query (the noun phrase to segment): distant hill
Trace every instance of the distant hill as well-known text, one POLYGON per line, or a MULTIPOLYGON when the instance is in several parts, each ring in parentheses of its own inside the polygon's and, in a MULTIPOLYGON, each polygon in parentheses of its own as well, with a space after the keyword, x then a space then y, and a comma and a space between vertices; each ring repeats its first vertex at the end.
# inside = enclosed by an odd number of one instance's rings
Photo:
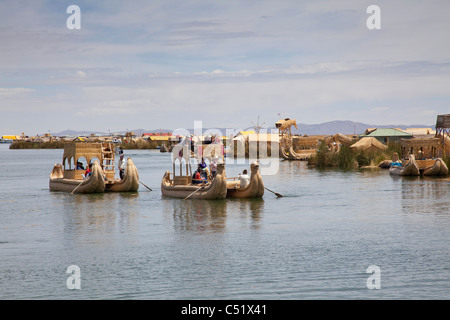
POLYGON ((401 129, 414 128, 434 128, 436 125, 401 125, 397 124, 389 125, 381 125, 367 124, 358 122, 348 121, 332 121, 328 122, 319 124, 297 124, 298 129, 293 129, 292 133, 305 135, 333 135, 337 133, 346 134, 348 135, 353 134, 360 134, 364 133, 367 128, 397 128, 401 129))
MULTIPOLYGON (((292 134, 311 135, 333 135, 337 133, 346 134, 363 134, 367 128, 398 128, 402 129, 413 128, 435 128, 435 125, 401 125, 397 124, 393 125, 378 125, 368 124, 346 120, 347 121, 332 121, 319 124, 306 124, 298 123, 297 125, 298 129, 292 128, 292 134)), ((91 131, 83 131, 66 130, 56 133, 51 134, 55 136, 88 136, 92 134, 105 135, 109 134, 105 132, 91 131)), ((145 133, 170 132, 174 129, 133 129, 129 132, 134 132, 138 137, 145 133)), ((111 131, 110 134, 117 134, 122 135, 126 133, 126 131, 111 131)), ((226 134, 226 128, 214 128, 226 134)), ((195 131, 192 129, 187 129, 191 134, 195 131)), ((274 127, 270 127, 268 128, 262 128, 268 130, 276 128, 274 127)), ((252 126, 247 129, 252 131, 252 126)), ((208 128, 203 128, 203 131, 208 130, 208 128)))

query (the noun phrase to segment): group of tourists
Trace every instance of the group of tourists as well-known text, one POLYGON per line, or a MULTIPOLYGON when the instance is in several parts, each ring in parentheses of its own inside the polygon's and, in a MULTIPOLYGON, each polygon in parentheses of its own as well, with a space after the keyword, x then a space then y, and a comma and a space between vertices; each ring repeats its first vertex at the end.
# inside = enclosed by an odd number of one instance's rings
MULTIPOLYGON (((210 174, 207 166, 203 158, 200 164, 199 162, 197 169, 194 173, 192 177, 192 184, 202 184, 207 182, 210 178, 211 180, 216 176, 217 172, 217 165, 218 157, 214 157, 214 158, 210 165, 211 173, 210 174)), ((238 177, 240 188, 244 188, 248 186, 250 182, 250 176, 248 175, 248 171, 244 168, 243 172, 238 175, 238 177)))
MULTIPOLYGON (((192 183, 195 184, 199 184, 206 183, 210 177, 210 173, 205 162, 204 158, 203 157, 201 163, 199 163, 197 169, 194 173, 192 177, 192 183)), ((211 166, 211 179, 215 177, 216 174, 217 164, 216 162, 212 162, 210 168, 211 166)))

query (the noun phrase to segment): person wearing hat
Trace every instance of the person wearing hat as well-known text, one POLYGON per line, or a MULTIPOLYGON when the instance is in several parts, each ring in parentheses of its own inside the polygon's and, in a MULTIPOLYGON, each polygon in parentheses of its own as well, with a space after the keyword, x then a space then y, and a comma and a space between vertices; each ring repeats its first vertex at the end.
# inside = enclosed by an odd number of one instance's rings
POLYGON ((205 179, 204 178, 202 173, 203 171, 200 164, 199 164, 197 169, 194 173, 192 181, 193 184, 199 184, 203 183, 205 179))
POLYGON ((203 157, 202 160, 200 164, 200 165, 202 169, 207 167, 206 163, 203 157))
POLYGON ((201 175, 202 179, 206 181, 208 180, 209 172, 207 168, 208 167, 202 167, 201 171, 201 175))
POLYGON ((119 171, 119 175, 121 180, 122 180, 125 174, 125 171, 126 163, 124 159, 124 154, 121 154, 120 157, 118 165, 119 171))

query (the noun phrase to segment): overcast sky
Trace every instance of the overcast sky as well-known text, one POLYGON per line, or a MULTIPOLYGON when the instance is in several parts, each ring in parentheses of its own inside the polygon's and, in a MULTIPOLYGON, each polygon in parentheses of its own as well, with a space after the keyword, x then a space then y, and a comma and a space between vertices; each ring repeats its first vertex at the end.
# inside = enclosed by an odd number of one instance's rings
POLYGON ((422 1, 370 1, 232 0, 88 1, 0 0, 0 134, 39 134, 67 129, 113 132, 129 129, 192 128, 195 120, 203 121, 203 127, 226 128, 246 128, 259 121, 271 127, 281 117, 296 118, 298 123, 312 124, 335 120, 350 120, 373 124, 434 125, 438 114, 450 114, 450 0, 422 1), (377 4, 381 10, 381 30, 371 30, 366 26, 368 5, 377 4), (81 9, 81 29, 68 30, 66 22, 71 15, 65 11, 74 3, 81 9))

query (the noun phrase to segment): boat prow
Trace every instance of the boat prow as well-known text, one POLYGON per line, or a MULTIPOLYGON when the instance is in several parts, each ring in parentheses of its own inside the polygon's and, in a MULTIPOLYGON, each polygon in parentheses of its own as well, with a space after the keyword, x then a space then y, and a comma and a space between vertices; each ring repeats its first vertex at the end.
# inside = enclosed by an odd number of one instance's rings
POLYGON ((419 176, 420 174, 420 170, 418 165, 415 159, 414 155, 410 155, 409 160, 405 165, 406 166, 401 166, 391 165, 389 172, 390 175, 405 176, 419 176))
POLYGON ((434 164, 425 168, 424 167, 423 174, 425 176, 444 176, 448 175, 448 168, 444 161, 440 158, 439 158, 435 160, 434 164))
POLYGON ((299 152, 295 152, 293 147, 291 145, 288 150, 287 152, 285 146, 281 146, 281 151, 280 149, 281 156, 283 159, 288 160, 294 160, 298 161, 305 160, 309 159, 314 152, 311 150, 303 150, 299 152))
POLYGON ((160 147, 160 152, 165 153, 165 152, 169 152, 170 148, 166 146, 164 142, 163 142, 160 147))
POLYGON ((64 172, 63 168, 61 164, 55 164, 55 165, 50 175, 49 187, 51 191, 61 191, 79 193, 95 193, 104 192, 105 188, 105 182, 100 164, 95 160, 92 165, 91 175, 84 179, 76 179, 64 178, 64 172))
POLYGON ((259 171, 259 163, 255 160, 250 167, 251 171, 250 182, 246 187, 240 189, 239 181, 227 181, 227 197, 238 198, 261 198, 264 194, 264 183, 259 171))
POLYGON ((139 176, 138 171, 131 158, 127 158, 127 164, 124 178, 120 180, 121 179, 116 179, 112 181, 106 181, 106 191, 118 192, 122 192, 137 191, 139 188, 139 176))

